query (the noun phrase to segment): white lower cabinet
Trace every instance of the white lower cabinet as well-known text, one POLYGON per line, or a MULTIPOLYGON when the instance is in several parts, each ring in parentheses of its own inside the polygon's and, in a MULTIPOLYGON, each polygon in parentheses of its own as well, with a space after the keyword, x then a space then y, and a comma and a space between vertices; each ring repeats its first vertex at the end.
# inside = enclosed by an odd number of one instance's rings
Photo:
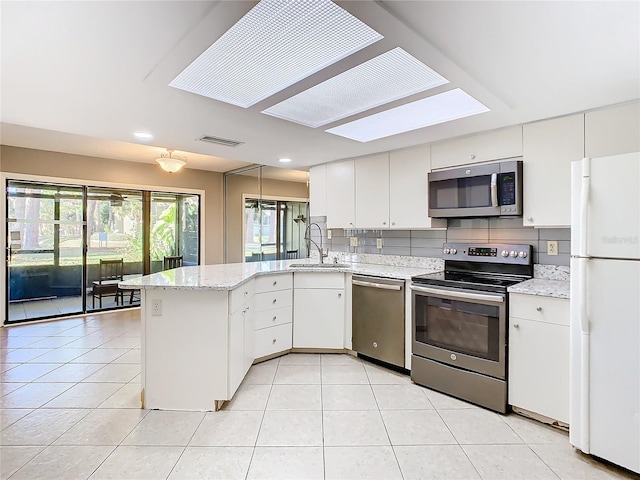
POLYGON ((345 275, 341 273, 313 273, 301 272, 295 274, 294 283, 294 297, 293 348, 320 348, 343 349, 345 345, 345 275))
POLYGON ((509 336, 509 364, 508 387, 509 404, 540 415, 569 424, 569 300, 565 299, 512 293, 510 297, 509 336))
POLYGON ((253 361, 253 327, 254 323, 253 313, 255 282, 251 280, 229 292, 229 309, 230 313, 229 320, 228 375, 228 399, 232 397, 248 371, 253 361))
POLYGON ((254 299, 253 332, 253 359, 272 355, 292 348, 292 296, 293 274, 287 274, 263 276, 256 279, 256 288, 257 292, 254 299))

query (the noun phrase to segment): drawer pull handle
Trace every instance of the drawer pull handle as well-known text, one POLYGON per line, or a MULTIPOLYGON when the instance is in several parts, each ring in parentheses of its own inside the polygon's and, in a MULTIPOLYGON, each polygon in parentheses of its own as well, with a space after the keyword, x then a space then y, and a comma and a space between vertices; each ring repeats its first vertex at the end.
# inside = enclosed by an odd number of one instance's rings
POLYGON ((541 312, 543 310, 541 306, 537 306, 539 307, 536 307, 536 311, 541 312))
POLYGON ((276 339, 274 338, 272 341, 273 345, 274 344, 276 343, 276 339))
POLYGON ((519 324, 515 323, 517 324, 512 325, 515 327, 513 328, 519 329, 520 328, 519 324))
POLYGON ((275 304, 277 300, 278 299, 273 299, 272 303, 275 304))

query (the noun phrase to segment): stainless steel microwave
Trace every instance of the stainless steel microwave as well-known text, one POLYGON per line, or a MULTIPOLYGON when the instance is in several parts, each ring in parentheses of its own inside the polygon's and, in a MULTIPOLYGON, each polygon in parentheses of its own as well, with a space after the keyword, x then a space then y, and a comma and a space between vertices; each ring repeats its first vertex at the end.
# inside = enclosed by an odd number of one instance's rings
POLYGON ((494 163, 468 166, 459 168, 430 172, 428 176, 429 191, 428 196, 428 208, 429 216, 435 218, 510 216, 522 216, 522 160, 515 159, 494 163))

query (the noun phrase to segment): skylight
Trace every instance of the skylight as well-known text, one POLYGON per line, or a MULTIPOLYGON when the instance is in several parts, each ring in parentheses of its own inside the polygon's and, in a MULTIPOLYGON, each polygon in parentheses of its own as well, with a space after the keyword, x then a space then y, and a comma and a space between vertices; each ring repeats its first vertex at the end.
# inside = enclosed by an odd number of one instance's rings
POLYGON ((383 38, 383 36, 329 0, 262 0, 225 33, 171 82, 170 86, 246 108, 353 53, 383 38))
POLYGON ((366 142, 433 125, 446 122, 490 111, 487 107, 462 90, 458 88, 397 107, 328 129, 327 132, 361 142, 366 142))
POLYGON ((402 49, 398 47, 374 58, 273 106, 261 112, 313 128, 327 124, 383 104, 448 83, 446 79, 402 49))

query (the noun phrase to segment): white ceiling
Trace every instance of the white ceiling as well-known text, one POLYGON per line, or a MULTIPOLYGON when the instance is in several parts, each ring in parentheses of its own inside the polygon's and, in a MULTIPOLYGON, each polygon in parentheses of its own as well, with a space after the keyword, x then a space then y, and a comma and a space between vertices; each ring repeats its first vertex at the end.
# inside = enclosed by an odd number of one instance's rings
POLYGON ((640 98, 640 1, 565 2, 553 1, 418 1, 388 0, 335 2, 382 34, 385 38, 249 108, 244 109, 167 86, 191 62, 257 3, 238 1, 191 2, 187 1, 1 2, 0 141, 4 144, 140 162, 153 162, 166 147, 188 157, 188 167, 225 172, 251 163, 278 166, 278 157, 292 158, 287 168, 304 170, 315 164, 445 139, 475 132, 592 109, 640 98), (450 83, 315 129, 259 113, 264 109, 367 60, 399 46, 444 76, 450 83), (483 114, 364 143, 325 133, 327 128, 455 88, 462 88, 492 110, 483 114), (236 148, 213 145, 196 140, 204 134, 245 142, 236 148), (155 138, 147 143, 134 139, 133 131, 150 131, 155 138))

